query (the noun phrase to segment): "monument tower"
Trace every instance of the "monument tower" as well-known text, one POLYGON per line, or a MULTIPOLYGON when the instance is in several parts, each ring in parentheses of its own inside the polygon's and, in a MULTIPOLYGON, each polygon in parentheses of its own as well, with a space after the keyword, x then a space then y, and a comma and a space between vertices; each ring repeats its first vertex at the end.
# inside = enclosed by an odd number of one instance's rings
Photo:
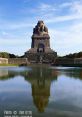
POLYGON ((34 29, 33 30, 32 40, 31 45, 31 49, 28 50, 25 54, 25 55, 28 59, 30 62, 45 62, 43 63, 47 62, 49 63, 53 61, 55 61, 53 60, 57 57, 57 53, 53 51, 50 47, 50 37, 48 33, 48 29, 45 25, 43 21, 38 21, 38 22, 34 29))

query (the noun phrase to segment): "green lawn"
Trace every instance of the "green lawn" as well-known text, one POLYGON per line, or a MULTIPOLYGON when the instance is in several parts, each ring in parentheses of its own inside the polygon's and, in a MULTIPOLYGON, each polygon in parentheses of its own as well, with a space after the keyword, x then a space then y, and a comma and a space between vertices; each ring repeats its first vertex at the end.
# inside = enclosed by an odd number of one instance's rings
POLYGON ((0 64, 0 66, 20 66, 17 64, 0 64))

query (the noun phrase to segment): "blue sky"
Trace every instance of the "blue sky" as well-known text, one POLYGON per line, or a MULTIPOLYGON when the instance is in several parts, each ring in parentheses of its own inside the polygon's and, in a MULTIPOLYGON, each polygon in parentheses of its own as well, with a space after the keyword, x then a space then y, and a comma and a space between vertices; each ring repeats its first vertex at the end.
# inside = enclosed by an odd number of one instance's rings
POLYGON ((82 51, 82 0, 0 0, 0 51, 4 51, 16 54, 17 55, 23 55, 25 51, 27 51, 31 46, 31 38, 33 30, 33 28, 36 24, 38 20, 43 20, 46 25, 48 28, 51 39, 50 40, 51 48, 56 51, 57 51, 58 55, 63 55, 76 52, 82 51))

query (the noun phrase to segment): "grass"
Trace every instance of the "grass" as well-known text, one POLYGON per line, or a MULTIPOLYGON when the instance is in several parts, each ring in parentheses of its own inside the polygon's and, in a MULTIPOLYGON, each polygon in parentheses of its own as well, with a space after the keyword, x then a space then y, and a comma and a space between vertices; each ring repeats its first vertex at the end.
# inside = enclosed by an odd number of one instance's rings
POLYGON ((17 64, 0 64, 0 66, 20 66, 17 64))

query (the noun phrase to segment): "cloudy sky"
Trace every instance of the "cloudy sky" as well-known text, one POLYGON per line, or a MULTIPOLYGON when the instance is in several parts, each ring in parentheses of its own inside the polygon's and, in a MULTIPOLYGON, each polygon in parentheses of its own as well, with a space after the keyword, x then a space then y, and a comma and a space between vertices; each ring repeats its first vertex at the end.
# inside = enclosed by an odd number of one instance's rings
POLYGON ((57 51, 58 55, 63 55, 76 52, 82 51, 82 0, 0 0, 0 51, 4 51, 12 53, 19 55, 23 55, 25 51, 26 51, 30 48, 31 44, 31 37, 33 30, 33 28, 36 24, 38 20, 43 20, 46 25, 48 28, 51 39, 50 40, 51 48, 56 51, 57 51))

